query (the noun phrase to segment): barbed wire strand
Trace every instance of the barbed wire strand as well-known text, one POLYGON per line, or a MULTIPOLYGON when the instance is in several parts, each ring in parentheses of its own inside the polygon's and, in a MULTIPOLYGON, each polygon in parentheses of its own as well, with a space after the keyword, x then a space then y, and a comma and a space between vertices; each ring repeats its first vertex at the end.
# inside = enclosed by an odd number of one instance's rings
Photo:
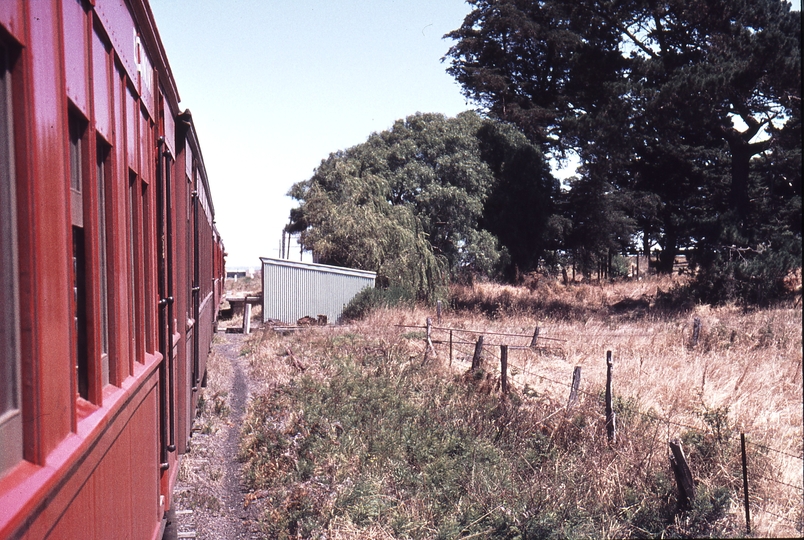
MULTIPOLYGON (((670 425, 705 433, 707 430, 700 427, 674 421, 666 417, 655 415, 635 410, 633 412, 649 420, 656 421, 670 425)), ((549 377, 533 372, 528 371, 527 366, 517 365, 509 362, 508 368, 519 368, 524 373, 568 388, 572 387, 571 383, 557 381, 549 377)), ((804 458, 779 449, 773 448, 747 439, 746 443, 761 448, 804 461, 804 458)), ((487 350, 486 347, 498 346, 496 345, 484 344, 483 358, 487 360, 489 356, 497 361, 501 358, 491 349, 487 350)), ((600 395, 578 389, 578 394, 597 399, 600 395)), ((789 486, 798 489, 794 486, 770 479, 765 479, 789 486)), ((470 342, 462 342, 462 344, 471 345, 475 345, 470 342)), ((472 356, 475 351, 472 350, 467 356, 472 356)), ((497 374, 501 373, 498 369, 494 368, 497 374)), ((416 328, 426 328, 426 326, 422 327, 416 325, 416 328)), ((474 331, 467 332, 480 333, 474 331)))
POLYGON ((798 525, 802 524, 802 521, 797 520, 793 520, 789 518, 782 516, 767 510, 759 506, 752 503, 755 509, 759 511, 770 515, 782 520, 798 525))
MULTIPOLYGON (((699 427, 674 421, 668 418, 635 410, 633 412, 651 421, 655 421, 700 432, 706 431, 699 427)), ((801 487, 753 473, 754 478, 771 482, 804 492, 804 487, 801 487)), ((773 513, 753 503, 753 507, 760 511, 783 521, 799 526, 801 522, 773 513)), ((802 457, 777 449, 750 441, 745 441, 754 446, 799 459, 802 457)), ((568 388, 572 388, 572 384, 556 380, 544 375, 536 373, 529 373, 535 377, 568 388)), ((579 389, 576 393, 598 400, 601 395, 579 389)), ((510 369, 520 369, 522 373, 529 374, 527 365, 508 364, 510 369)), ((501 358, 492 350, 484 350, 484 359, 492 358, 496 360, 501 358)), ((455 351, 464 353, 467 359, 474 355, 474 349, 462 351, 456 346, 455 351)), ((501 375, 501 371, 495 367, 493 369, 496 374, 501 375)), ((470 342, 460 342, 466 345, 475 345, 470 342)), ((454 347, 456 342, 452 341, 454 347)))
POLYGON ((760 475, 754 472, 752 472, 750 476, 754 478, 776 483, 804 492, 804 486, 797 486, 778 480, 760 475))
MULTIPOLYGON (((526 334, 517 334, 497 332, 477 330, 468 329, 450 328, 431 326, 431 330, 436 331, 466 333, 480 335, 493 335, 511 337, 520 337, 524 339, 532 339, 534 335, 526 334)), ((403 328, 427 329, 427 325, 405 325, 397 324, 396 327, 403 328)), ((566 339, 556 338, 549 336, 538 335, 538 339, 566 342, 566 339)))
POLYGON ((804 461, 804 457, 797 455, 792 454, 782 450, 773 448, 759 443, 754 442, 750 440, 745 441, 747 444, 755 446, 781 454, 804 461))

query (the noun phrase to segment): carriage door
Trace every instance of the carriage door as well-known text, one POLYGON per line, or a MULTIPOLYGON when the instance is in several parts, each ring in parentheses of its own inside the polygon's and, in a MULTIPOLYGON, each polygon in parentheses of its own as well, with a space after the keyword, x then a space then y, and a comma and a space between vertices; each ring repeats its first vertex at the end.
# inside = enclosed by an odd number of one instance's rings
POLYGON ((176 378, 175 357, 173 343, 174 327, 173 256, 173 239, 171 185, 172 154, 161 136, 158 141, 157 154, 157 171, 158 243, 159 331, 159 349, 163 359, 160 370, 161 430, 161 462, 164 469, 168 463, 168 453, 175 451, 175 422, 176 378))

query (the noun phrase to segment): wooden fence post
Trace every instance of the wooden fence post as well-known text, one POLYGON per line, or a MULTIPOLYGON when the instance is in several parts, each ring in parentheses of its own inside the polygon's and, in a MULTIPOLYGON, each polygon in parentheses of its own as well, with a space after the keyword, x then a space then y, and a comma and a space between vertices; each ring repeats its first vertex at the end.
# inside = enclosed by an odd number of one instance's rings
POLYGON ((748 487, 747 468, 746 441, 744 433, 741 433, 741 443, 742 465, 744 500, 746 527, 747 534, 751 534, 750 514, 749 495, 748 487))
POLYGON ((671 464, 676 480, 679 491, 679 500, 680 504, 683 509, 691 509, 695 496, 695 492, 693 479, 681 445, 681 441, 677 439, 669 440, 669 445, 672 453, 670 459, 671 464))
POLYGON ((432 321, 429 317, 426 320, 426 349, 424 357, 423 364, 427 359, 429 354, 432 353, 435 357, 435 350, 431 339, 432 321))
POLYGON ((481 367, 482 363, 482 356, 483 342, 484 338, 483 335, 480 335, 476 343, 473 357, 471 371, 475 371, 481 367))
POLYGON ((437 304, 437 322, 440 326, 442 319, 442 301, 438 299, 437 304))
POLYGON ((616 413, 614 412, 612 403, 613 397, 612 389, 613 369, 612 351, 607 351, 607 357, 606 361, 607 365, 607 372, 605 396, 606 404, 606 424, 608 440, 612 443, 616 443, 616 413))
POLYGON ((698 344, 702 322, 700 317, 695 316, 693 323, 693 332, 691 345, 694 349, 698 344))
POLYGON ((501 351, 500 350, 501 372, 501 390, 503 395, 508 395, 507 362, 508 364, 508 345, 500 345, 501 351))
POLYGON ((530 345, 530 348, 535 348, 537 344, 538 337, 540 332, 540 328, 537 326, 535 329, 530 345))
POLYGON ((250 334, 250 325, 251 311, 252 305, 248 302, 248 298, 246 298, 244 304, 243 327, 243 334, 250 334))
POLYGON ((567 405, 567 411, 568 413, 577 400, 577 394, 581 377, 581 367, 577 365, 574 369, 573 374, 570 393, 567 405))

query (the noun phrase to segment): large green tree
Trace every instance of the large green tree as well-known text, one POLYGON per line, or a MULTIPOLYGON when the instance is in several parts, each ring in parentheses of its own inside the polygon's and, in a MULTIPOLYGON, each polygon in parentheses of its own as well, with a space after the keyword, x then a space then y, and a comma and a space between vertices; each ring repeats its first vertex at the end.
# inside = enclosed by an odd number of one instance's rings
MULTIPOLYGON (((449 70, 463 86, 466 95, 484 106, 492 115, 514 122, 535 142, 558 158, 570 147, 582 158, 583 186, 609 186, 624 199, 633 201, 631 216, 641 229, 643 239, 655 238, 663 248, 663 268, 669 270, 680 246, 694 246, 697 261, 712 270, 725 257, 744 261, 764 253, 789 252, 777 276, 800 263, 800 219, 800 153, 801 19, 785 1, 767 0, 469 0, 474 8, 461 27, 448 35, 458 42, 448 51, 449 70), (780 208, 797 219, 777 219, 772 210, 780 208)), ((624 222, 615 220, 610 226, 621 230, 624 222)))
POLYGON ((444 280, 479 275, 494 276, 515 266, 524 271, 534 268, 546 244, 553 197, 558 188, 539 149, 515 128, 468 112, 451 119, 438 114, 417 114, 396 122, 390 130, 371 135, 365 143, 331 154, 308 180, 295 184, 288 195, 299 201, 287 230, 299 233, 303 247, 312 250, 320 262, 376 270, 385 283, 413 287, 420 296, 429 296, 444 280))

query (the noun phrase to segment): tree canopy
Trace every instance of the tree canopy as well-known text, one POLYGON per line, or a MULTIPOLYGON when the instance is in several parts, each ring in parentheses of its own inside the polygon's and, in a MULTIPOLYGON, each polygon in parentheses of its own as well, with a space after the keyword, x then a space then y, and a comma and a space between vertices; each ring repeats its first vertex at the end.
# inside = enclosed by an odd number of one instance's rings
POLYGON ((313 251, 317 261, 377 271, 382 283, 403 284, 414 289, 421 296, 429 296, 448 278, 459 279, 475 275, 492 276, 509 270, 513 265, 524 270, 532 269, 547 244, 547 227, 558 186, 538 148, 514 127, 467 112, 450 119, 438 114, 417 114, 396 122, 390 130, 371 135, 365 143, 331 154, 308 180, 295 184, 288 194, 301 203, 292 212, 287 231, 300 233, 302 246, 313 251))
MULTIPOLYGON (((449 71, 463 87, 466 96, 483 106, 490 115, 516 124, 545 153, 560 159, 571 149, 580 157, 582 165, 564 206, 575 229, 567 248, 589 252, 641 239, 645 247, 657 242, 662 248, 662 270, 669 271, 680 248, 689 248, 704 282, 737 281, 738 295, 769 295, 762 282, 775 287, 790 269, 801 267, 801 18, 785 1, 773 0, 468 0, 474 7, 461 27, 447 35, 457 41, 448 53, 449 71), (602 210, 610 219, 599 219, 596 234, 590 236, 582 219, 602 210)), ((709 292, 729 289, 712 285, 709 292)))

